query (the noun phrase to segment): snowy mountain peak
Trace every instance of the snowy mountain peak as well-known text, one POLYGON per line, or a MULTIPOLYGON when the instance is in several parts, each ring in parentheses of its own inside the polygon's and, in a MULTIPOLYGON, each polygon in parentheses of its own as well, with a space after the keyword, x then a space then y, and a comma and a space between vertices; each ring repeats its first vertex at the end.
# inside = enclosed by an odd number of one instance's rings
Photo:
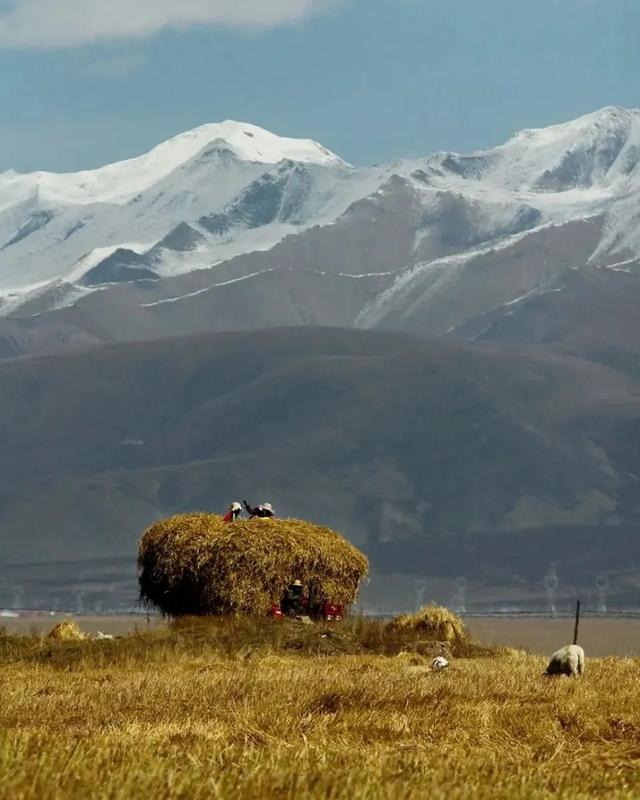
POLYGON ((540 138, 548 139, 553 138, 563 138, 569 136, 582 137, 586 135, 598 135, 613 128, 629 130, 634 123, 640 123, 640 110, 614 106, 607 106, 596 111, 588 113, 568 122, 561 123, 541 128, 526 129, 515 134, 512 139, 526 138, 530 140, 540 138))
POLYGON ((5 207, 21 202, 39 193, 43 200, 52 204, 84 204, 100 202, 123 202, 157 183, 212 144, 216 144, 241 161, 270 164, 285 160, 324 166, 346 166, 345 162, 315 141, 281 137, 255 125, 228 120, 221 123, 206 124, 178 135, 160 144, 144 155, 95 169, 66 174, 43 172, 20 174, 11 171, 0 174, 0 205, 5 207))
POLYGON ((625 178, 640 163, 640 111, 616 107, 607 107, 569 122, 544 128, 522 130, 500 147, 474 154, 475 159, 486 159, 486 173, 502 185, 534 191, 556 192, 609 186, 617 180, 625 178))
POLYGON ((216 141, 222 142, 241 160, 270 164, 285 160, 321 165, 344 165, 340 158, 313 140, 280 137, 258 126, 232 120, 227 120, 220 123, 205 124, 171 139, 159 146, 165 151, 169 151, 182 158, 183 153, 188 153, 188 159, 209 143, 216 141))
POLYGON ((538 129, 526 129, 513 136, 504 146, 505 148, 518 145, 543 151, 548 155, 562 154, 572 150, 590 148, 611 149, 618 145, 624 145, 631 135, 640 135, 640 110, 634 110, 617 107, 606 107, 600 110, 583 116, 569 122, 538 129))

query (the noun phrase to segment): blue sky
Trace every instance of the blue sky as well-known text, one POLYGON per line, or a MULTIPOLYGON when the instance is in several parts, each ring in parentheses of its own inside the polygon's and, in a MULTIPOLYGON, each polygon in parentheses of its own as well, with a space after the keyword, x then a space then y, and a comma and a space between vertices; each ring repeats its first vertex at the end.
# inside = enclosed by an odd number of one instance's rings
POLYGON ((640 107, 640 0, 318 0, 100 0, 0 0, 0 168, 76 170, 139 154, 171 135, 203 123, 232 118, 259 124, 279 134, 315 138, 351 162, 365 164, 424 154, 439 149, 467 150, 501 142, 515 130, 563 121, 609 104, 640 107))

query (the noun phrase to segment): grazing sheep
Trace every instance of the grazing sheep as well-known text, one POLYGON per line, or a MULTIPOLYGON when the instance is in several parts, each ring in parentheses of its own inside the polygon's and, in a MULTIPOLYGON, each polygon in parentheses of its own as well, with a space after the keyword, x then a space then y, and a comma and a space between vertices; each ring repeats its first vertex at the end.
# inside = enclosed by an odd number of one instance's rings
POLYGON ((553 654, 546 670, 544 674, 548 676, 565 675, 572 677, 577 677, 583 674, 585 666, 585 657, 584 650, 578 645, 573 644, 562 647, 553 654))
POLYGON ((449 662, 442 656, 438 656, 432 661, 431 668, 435 670, 441 670, 445 669, 449 666, 449 662))

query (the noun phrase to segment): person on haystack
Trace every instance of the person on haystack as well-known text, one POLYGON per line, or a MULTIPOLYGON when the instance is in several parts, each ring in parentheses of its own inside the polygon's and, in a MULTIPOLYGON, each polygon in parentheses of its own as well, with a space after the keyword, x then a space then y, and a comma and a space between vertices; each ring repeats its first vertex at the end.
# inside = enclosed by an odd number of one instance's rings
POLYGON ((275 516, 271 503, 264 503, 254 507, 250 506, 246 500, 244 500, 244 506, 251 518, 274 518, 275 516))
POLYGON ((239 502, 233 502, 229 507, 228 511, 223 518, 223 521, 227 523, 233 522, 239 518, 242 512, 242 507, 239 502))

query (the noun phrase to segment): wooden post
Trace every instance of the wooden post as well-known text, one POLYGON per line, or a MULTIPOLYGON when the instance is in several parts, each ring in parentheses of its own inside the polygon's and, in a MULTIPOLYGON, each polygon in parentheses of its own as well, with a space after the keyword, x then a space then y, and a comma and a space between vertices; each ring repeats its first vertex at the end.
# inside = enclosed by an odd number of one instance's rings
POLYGON ((574 634, 573 644, 576 645, 578 641, 579 626, 580 618, 580 610, 581 604, 580 600, 577 600, 576 609, 575 621, 574 634))

